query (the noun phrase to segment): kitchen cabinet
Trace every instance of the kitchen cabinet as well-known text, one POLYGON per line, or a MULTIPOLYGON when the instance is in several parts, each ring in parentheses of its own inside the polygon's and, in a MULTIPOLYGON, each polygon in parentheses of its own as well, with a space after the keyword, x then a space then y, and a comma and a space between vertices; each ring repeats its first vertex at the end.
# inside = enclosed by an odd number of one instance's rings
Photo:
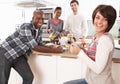
MULTIPOLYGON (((83 61, 78 58, 79 59, 73 58, 68 58, 57 56, 49 56, 37 55, 35 56, 31 56, 29 60, 29 63, 32 69, 33 73, 35 77, 33 83, 34 84, 64 84, 62 83, 69 80, 80 79, 78 78, 83 78, 85 77, 86 67, 86 66, 83 61)), ((11 72, 10 78, 9 80, 9 84, 22 84, 22 79, 14 69, 12 69, 11 72)), ((120 74, 119 72, 120 68, 120 63, 115 63, 113 62, 112 70, 113 76, 113 77, 115 80, 116 84, 119 84, 120 80, 119 76, 120 74)))
POLYGON ((29 62, 30 65, 35 76, 34 83, 32 84, 63 84, 63 82, 70 80, 81 78, 85 76, 85 67, 86 67, 83 62, 79 60, 81 59, 72 58, 68 58, 57 56, 47 56, 37 55, 35 56, 31 56, 29 62))
POLYGON ((31 68, 33 72, 35 77, 33 82, 35 82, 32 84, 56 84, 56 79, 57 78, 56 75, 57 77, 56 73, 57 75, 56 69, 56 65, 57 67, 56 62, 56 58, 58 57, 54 56, 53 57, 47 56, 41 56, 43 55, 40 56, 36 55, 35 57, 34 55, 30 57, 29 62, 31 68))
MULTIPOLYGON (((64 54, 65 55, 61 54, 57 54, 59 55, 55 54, 43 53, 41 54, 37 53, 36 55, 31 55, 29 60, 29 64, 33 72, 35 78, 34 79, 33 84, 63 84, 63 82, 71 80, 83 78, 85 77, 86 67, 86 66, 82 60, 78 58, 72 57, 73 56, 69 54, 69 58, 64 54)), ((11 72, 10 78, 9 80, 9 84, 22 84, 22 80, 21 78, 16 71, 12 69, 11 72)), ((116 82, 116 84, 119 84, 120 81, 119 76, 120 75, 119 71, 120 67, 119 68, 120 64, 120 63, 114 63, 113 61, 112 73, 113 71, 113 76, 116 82)), ((118 53, 117 55, 118 58, 118 53)), ((113 54, 115 55, 117 54, 113 54)), ((113 56, 115 57, 117 56, 115 56, 113 56)))
MULTIPOLYGON (((80 79, 78 78, 83 78, 85 77, 86 67, 86 66, 83 61, 78 58, 79 59, 73 58, 68 58, 57 56, 49 56, 41 55, 37 55, 35 56, 31 56, 29 60, 29 64, 30 64, 32 70, 35 77, 33 83, 34 84, 64 84, 62 83, 69 80, 80 79)), ((22 84, 22 79, 14 69, 13 70, 12 68, 10 77, 9 82, 8 84, 22 84)), ((116 84, 119 84, 120 81, 119 76, 120 75, 119 71, 120 67, 119 68, 120 64, 120 63, 115 63, 113 62, 112 70, 113 74, 113 78, 115 79, 116 84)))
MULTIPOLYGON (((79 60, 81 59, 72 58, 68 58, 57 56, 52 56, 38 55, 34 55, 30 57, 29 62, 31 68, 35 77, 33 83, 34 84, 61 84, 66 81, 76 79, 81 78, 85 76, 85 73, 84 75, 86 65, 83 64, 85 63, 81 63, 83 62, 79 60)), ((22 84, 22 80, 21 78, 16 71, 12 69, 11 75, 10 77, 9 84, 22 84)))
POLYGON ((83 61, 78 58, 77 59, 75 58, 70 58, 58 57, 57 62, 57 83, 55 84, 64 84, 62 83, 66 81, 73 80, 83 78, 85 77, 86 67, 86 66, 83 61))

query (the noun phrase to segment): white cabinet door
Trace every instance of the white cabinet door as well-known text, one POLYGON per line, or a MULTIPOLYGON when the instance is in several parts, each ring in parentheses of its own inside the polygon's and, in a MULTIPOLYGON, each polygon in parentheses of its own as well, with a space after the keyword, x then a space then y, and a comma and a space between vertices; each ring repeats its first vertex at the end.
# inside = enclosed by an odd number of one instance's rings
MULTIPOLYGON (((86 66, 79 58, 75 59, 77 58, 65 58, 58 56, 46 56, 39 55, 35 56, 31 56, 29 60, 30 61, 28 61, 34 75, 34 79, 33 84, 64 84, 62 83, 66 81, 73 80, 83 78, 85 77, 86 67, 86 66)), ((15 70, 12 69, 12 71, 10 77, 9 84, 22 84, 22 79, 15 70)))
POLYGON ((46 56, 38 55, 36 56, 31 56, 29 60, 29 64, 33 72, 35 77, 33 83, 34 84, 57 84, 56 81, 56 77, 57 79, 56 75, 57 77, 56 72, 56 65, 57 67, 56 62, 57 57, 55 56, 46 56))
POLYGON ((73 58, 65 58, 58 56, 46 56, 38 55, 36 56, 31 56, 29 60, 29 63, 34 74, 35 78, 33 84, 63 84, 63 82, 76 79, 84 78, 85 76, 86 69, 86 65, 79 59, 73 58))
POLYGON ((57 63, 57 84, 63 84, 63 82, 64 82, 77 79, 84 78, 85 77, 86 69, 86 64, 85 66, 84 61, 83 63, 80 59, 76 58, 67 58, 59 57, 57 63))
POLYGON ((113 77, 115 81, 115 84, 120 84, 120 63, 113 63, 112 67, 112 71, 113 77))

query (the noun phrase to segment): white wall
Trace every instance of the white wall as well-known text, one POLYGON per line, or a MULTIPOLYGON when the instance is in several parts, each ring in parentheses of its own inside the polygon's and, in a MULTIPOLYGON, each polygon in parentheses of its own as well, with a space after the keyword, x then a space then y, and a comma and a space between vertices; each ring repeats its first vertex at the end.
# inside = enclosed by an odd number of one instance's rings
MULTIPOLYGON (((28 22, 30 21, 32 17, 32 13, 35 8, 22 8, 18 7, 15 5, 17 1, 20 1, 18 0, 3 0, 5 1, 0 1, 0 9, 1 13, 0 14, 0 32, 1 30, 0 35, 0 39, 2 39, 2 41, 9 35, 14 32, 16 27, 17 27, 17 25, 22 23, 24 22, 28 22)), ((119 7, 120 1, 118 0, 78 0, 80 4, 80 10, 82 14, 87 18, 85 19, 91 19, 91 16, 94 9, 98 4, 109 4, 113 6, 115 6, 113 7, 117 10, 117 14, 119 11, 119 7)), ((63 10, 62 14, 61 19, 66 20, 66 18, 68 15, 69 14, 72 12, 70 6, 70 0, 52 0, 51 4, 52 3, 56 5, 54 6, 61 6, 63 10)), ((44 0, 49 2, 51 1, 49 0, 44 0)))
MULTIPOLYGON (((97 5, 102 4, 108 4, 113 6, 117 11, 118 14, 119 10, 119 7, 120 1, 118 0, 77 0, 79 1, 80 9, 80 10, 84 15, 87 19, 91 19, 91 16, 93 11, 97 5)), ((53 3, 57 6, 61 6, 63 10, 63 12, 61 18, 65 20, 68 14, 72 12, 70 6, 70 1, 72 0, 64 0, 66 1, 62 0, 52 0, 52 4, 53 3)), ((51 1, 47 0, 45 1, 49 1, 49 2, 51 1)))
POLYGON ((36 8, 24 8, 18 7, 14 4, 9 2, 10 3, 0 3, 0 12, 1 10, 0 17, 0 39, 2 39, 2 41, 8 36, 14 32, 16 28, 18 28, 19 25, 25 22, 30 22, 30 21, 32 18, 33 10, 36 8))

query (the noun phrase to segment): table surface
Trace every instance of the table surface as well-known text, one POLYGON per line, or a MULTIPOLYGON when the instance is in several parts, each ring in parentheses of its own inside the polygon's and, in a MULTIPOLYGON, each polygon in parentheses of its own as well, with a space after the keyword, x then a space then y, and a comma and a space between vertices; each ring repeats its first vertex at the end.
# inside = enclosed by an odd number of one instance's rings
POLYGON ((71 55, 69 51, 68 51, 61 53, 45 53, 41 52, 33 51, 33 54, 38 55, 53 56, 59 56, 69 58, 77 58, 77 56, 72 54, 71 55))
MULTIPOLYGON (((51 56, 59 56, 69 58, 77 58, 77 56, 72 54, 71 55, 68 49, 67 51, 66 51, 62 53, 45 53, 41 52, 33 51, 33 54, 38 55, 51 56)), ((115 42, 115 46, 116 48, 120 48, 120 45, 118 44, 118 40, 120 40, 120 38, 114 38, 115 42)), ((120 58, 117 58, 113 57, 112 61, 116 63, 120 63, 120 58)), ((85 40, 89 40, 91 39, 87 39, 85 40)))
MULTIPOLYGON (((68 58, 77 58, 77 56, 72 54, 71 55, 69 51, 61 53, 46 53, 34 51, 33 52, 34 55, 38 55, 51 56, 58 56, 68 58)), ((116 63, 120 63, 120 58, 116 58, 114 57, 113 56, 112 61, 116 63)))

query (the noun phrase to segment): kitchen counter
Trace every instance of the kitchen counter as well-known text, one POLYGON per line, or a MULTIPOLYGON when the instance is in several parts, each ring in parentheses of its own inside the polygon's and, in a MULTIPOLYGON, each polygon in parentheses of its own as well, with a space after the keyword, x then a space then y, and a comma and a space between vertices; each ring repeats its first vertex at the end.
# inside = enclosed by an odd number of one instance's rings
POLYGON ((114 39, 115 45, 115 50, 113 56, 113 60, 112 58, 113 62, 118 63, 120 63, 120 45, 118 41, 120 40, 120 38, 116 38, 114 39))
POLYGON ((78 58, 77 57, 77 56, 70 54, 68 53, 70 52, 58 53, 46 53, 38 52, 34 51, 32 55, 29 60, 29 64, 35 77, 34 83, 32 84, 63 84, 63 82, 70 80, 81 78, 84 78, 85 76, 86 70, 86 66, 83 62, 83 61, 78 58))
POLYGON ((46 53, 34 51, 33 54, 34 55, 38 55, 51 56, 57 56, 69 58, 77 58, 77 56, 72 54, 71 55, 69 51, 68 51, 61 53, 46 53))
MULTIPOLYGON (((46 53, 34 51, 33 53, 34 55, 38 55, 51 56, 58 56, 68 58, 77 58, 77 56, 72 54, 71 55, 69 51, 62 53, 46 53)), ((112 61, 116 63, 120 63, 120 57, 113 56, 113 57, 112 61)), ((114 55, 115 55, 115 54, 114 53, 114 55)))
POLYGON ((115 63, 120 63, 120 58, 112 58, 112 61, 115 63))
MULTIPOLYGON (((42 83, 41 84, 63 84, 63 82, 70 80, 78 79, 83 78, 85 77, 86 69, 87 66, 86 65, 82 60, 75 55, 70 54, 70 52, 69 51, 62 53, 48 53, 38 52, 34 51, 33 54, 34 55, 30 57, 29 63, 35 76, 35 81, 33 82, 37 82, 32 84, 39 84, 42 80, 42 83), (42 73, 42 77, 41 75, 42 73), (42 79, 43 78, 45 79, 42 79)), ((113 60, 113 64, 120 64, 120 58, 113 57, 115 58, 111 59, 113 60)), ((114 70, 111 70, 115 73, 113 74, 114 78, 117 77, 115 71, 117 69, 111 68, 114 70)), ((118 83, 117 83, 115 84, 120 84, 118 83)))
MULTIPOLYGON (((71 52, 67 51, 63 53, 46 53, 34 51, 33 54, 38 55, 52 56, 57 56, 69 58, 77 58, 77 56, 71 54, 69 53, 71 52)), ((120 44, 118 44, 118 40, 120 40, 120 38, 114 38, 115 46, 115 53, 114 53, 112 61, 115 62, 120 63, 120 53, 119 55, 120 51, 120 44)), ((47 38, 44 38, 45 41, 51 41, 47 38)), ((86 39, 87 42, 90 42, 91 39, 86 39)))
MULTIPOLYGON (((84 64, 84 63, 79 57, 78 59, 76 55, 69 54, 71 53, 67 51, 68 52, 60 53, 46 53, 38 52, 34 51, 32 55, 31 55, 29 60, 28 61, 34 75, 34 79, 33 84, 63 84, 63 82, 70 80, 78 79, 83 78, 85 77, 86 71, 86 64, 84 64)), ((116 82, 118 82, 115 84, 119 84, 120 80, 119 78, 119 74, 120 58, 116 57, 115 55, 112 60, 113 60, 113 68, 112 66, 113 77, 114 77, 116 82)), ((10 81, 9 79, 9 84, 20 84, 22 83, 22 79, 14 69, 12 69, 11 74, 10 81)), ((119 52, 120 51, 116 52, 119 53, 119 52)), ((120 54, 115 54, 118 55, 120 54)))

